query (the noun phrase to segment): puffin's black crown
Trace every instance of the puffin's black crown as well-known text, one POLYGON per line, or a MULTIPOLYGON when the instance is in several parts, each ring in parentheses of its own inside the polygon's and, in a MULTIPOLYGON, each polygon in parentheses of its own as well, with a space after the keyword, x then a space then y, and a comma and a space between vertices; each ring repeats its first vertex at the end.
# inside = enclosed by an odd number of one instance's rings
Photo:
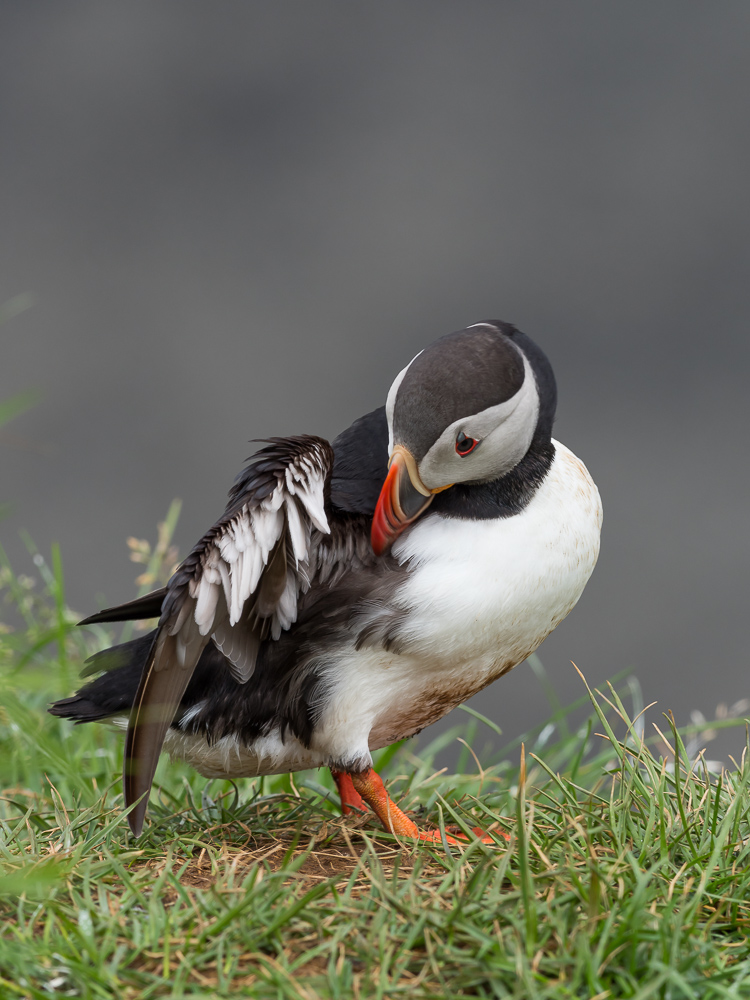
POLYGON ((394 430, 407 427, 409 444, 418 462, 424 456, 444 429, 457 420, 505 402, 514 396, 522 387, 525 375, 522 354, 526 357, 536 380, 540 404, 538 423, 532 444, 549 443, 556 405, 556 385, 551 366, 546 356, 531 339, 507 322, 493 320, 479 323, 440 338, 419 354, 407 369, 396 394, 393 420, 394 430))

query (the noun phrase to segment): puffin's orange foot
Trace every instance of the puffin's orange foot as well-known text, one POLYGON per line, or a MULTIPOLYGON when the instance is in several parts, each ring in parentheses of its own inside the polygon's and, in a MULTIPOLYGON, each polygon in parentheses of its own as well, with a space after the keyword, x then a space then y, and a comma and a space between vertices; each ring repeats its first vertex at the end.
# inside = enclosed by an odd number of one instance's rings
MULTIPOLYGON (((448 828, 446 828, 445 840, 449 845, 454 846, 464 845, 469 843, 469 838, 461 831, 457 828, 450 828, 452 833, 448 833, 448 828)), ((423 842, 443 844, 443 838, 440 830, 436 829, 424 831, 417 829, 416 838, 423 842)), ((482 843, 494 845, 496 842, 477 828, 472 829, 480 838, 482 843)))
MULTIPOLYGON (((367 770, 349 775, 354 789, 374 811, 385 830, 398 836, 433 843, 443 843, 440 830, 421 831, 390 798, 378 774, 371 768, 367 770)), ((449 845, 457 846, 461 843, 466 843, 470 840, 461 830, 452 830, 452 835, 446 834, 446 840, 449 845)), ((480 838, 483 843, 495 845, 496 841, 479 828, 473 828, 473 832, 480 838)), ((499 834, 509 839, 505 833, 499 834)))
POLYGON ((346 772, 337 771, 330 769, 333 778, 337 786, 341 801, 342 815, 346 816, 358 812, 367 812, 367 807, 362 798, 353 785, 351 776, 346 772))
MULTIPOLYGON (((493 831, 494 836, 489 834, 481 828, 477 827, 471 827, 472 832, 482 843, 490 845, 496 845, 496 837, 500 837, 507 841, 510 841, 510 835, 500 829, 493 831)), ((468 838, 459 827, 455 826, 446 827, 446 831, 450 830, 453 835, 461 841, 468 842, 468 838)))

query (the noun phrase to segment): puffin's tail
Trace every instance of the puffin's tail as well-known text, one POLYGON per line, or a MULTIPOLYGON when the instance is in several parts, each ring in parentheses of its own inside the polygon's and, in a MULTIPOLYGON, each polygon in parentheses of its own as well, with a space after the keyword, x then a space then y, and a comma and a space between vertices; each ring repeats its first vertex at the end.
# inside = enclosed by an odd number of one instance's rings
POLYGON ((152 632, 130 641, 98 652, 88 659, 85 674, 104 671, 103 675, 87 684, 71 697, 55 702, 48 710, 52 715, 73 720, 76 724, 102 720, 115 715, 129 714, 133 704, 144 664, 147 658, 155 633, 152 632))

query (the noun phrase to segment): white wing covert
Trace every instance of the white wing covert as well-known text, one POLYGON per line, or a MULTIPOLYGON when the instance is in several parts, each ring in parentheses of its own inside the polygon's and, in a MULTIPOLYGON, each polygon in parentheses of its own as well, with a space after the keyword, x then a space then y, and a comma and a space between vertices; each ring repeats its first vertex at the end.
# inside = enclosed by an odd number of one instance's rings
MULTIPOLYGON (((244 684, 252 676, 260 642, 269 635, 275 639, 296 620, 298 595, 309 588, 309 558, 311 533, 316 530, 327 535, 330 531, 324 507, 324 486, 330 463, 321 447, 308 448, 308 452, 298 453, 278 474, 276 487, 267 499, 246 501, 217 525, 218 531, 207 540, 188 585, 188 597, 195 601, 193 616, 201 636, 210 635, 231 663, 236 680, 244 684)), ((186 600, 169 632, 174 635, 183 627, 190 612, 190 602, 186 600)))

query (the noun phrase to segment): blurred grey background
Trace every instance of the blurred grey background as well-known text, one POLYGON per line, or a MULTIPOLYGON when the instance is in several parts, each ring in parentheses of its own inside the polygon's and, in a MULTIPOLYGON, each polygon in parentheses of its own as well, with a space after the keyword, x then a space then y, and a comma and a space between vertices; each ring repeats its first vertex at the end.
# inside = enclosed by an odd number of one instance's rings
MULTIPOLYGON (((17 530, 27 528, 42 551, 60 541, 72 606, 82 614, 133 597, 136 568, 128 559, 126 536, 152 537, 173 496, 185 501, 177 536, 183 554, 217 515, 255 437, 304 431, 330 436, 384 400, 392 378, 417 350, 441 334, 491 316, 512 321, 538 341, 552 360, 561 390, 556 435, 586 461, 604 496, 605 526, 600 563, 579 606, 542 648, 541 657, 562 699, 582 693, 570 659, 596 684, 626 669, 639 678, 645 697, 679 718, 750 696, 747 647, 748 367, 750 6, 745 2, 444 2, 81 2, 25 2, 0 9, 0 303, 28 293, 34 305, 1 326, 0 401, 28 386, 40 390, 41 403, 0 431, 0 499, 14 503, 0 533, 18 571, 33 570, 17 530)), ((549 715, 537 682, 526 665, 474 700, 511 737, 549 715)), ((736 754, 745 738, 736 730, 725 746, 736 754)))

